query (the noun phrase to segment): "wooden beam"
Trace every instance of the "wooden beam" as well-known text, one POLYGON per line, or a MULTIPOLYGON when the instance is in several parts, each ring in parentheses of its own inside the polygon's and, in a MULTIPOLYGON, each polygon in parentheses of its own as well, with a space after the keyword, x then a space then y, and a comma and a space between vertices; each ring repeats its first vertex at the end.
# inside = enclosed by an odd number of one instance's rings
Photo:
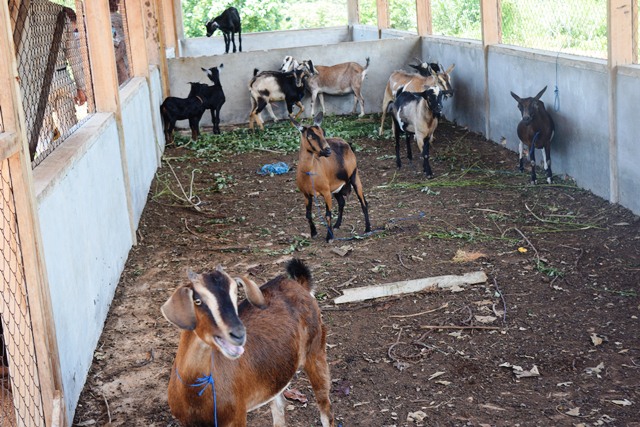
POLYGON ((333 303, 338 304, 361 301, 395 295, 418 292, 431 289, 450 289, 457 286, 460 287, 471 284, 484 283, 487 279, 486 275, 483 271, 479 271, 457 275, 449 275, 411 280, 371 286, 347 289, 343 290, 343 295, 335 299, 333 303))
POLYGON ((376 0, 377 12, 377 20, 379 35, 383 29, 388 29, 390 26, 390 22, 389 7, 388 0, 376 0))
POLYGON ((416 8, 417 24, 418 36, 425 36, 433 34, 432 22, 431 5, 431 0, 416 0, 416 8))
POLYGON ((184 31, 182 9, 182 4, 181 0, 174 0, 173 5, 173 10, 174 24, 176 44, 176 50, 175 54, 177 58, 182 56, 182 43, 184 40, 184 31))
POLYGON ((6 133, 0 133, 0 161, 2 161, 13 156, 17 154, 21 148, 21 142, 17 134, 13 133, 6 133))
POLYGON ((359 4, 359 0, 347 0, 348 25, 351 26, 360 24, 359 4))
POLYGON ((165 22, 166 16, 163 10, 164 9, 162 1, 158 1, 156 10, 158 35, 160 52, 159 51, 160 69, 160 74, 162 82, 163 92, 163 97, 166 97, 170 95, 170 87, 168 75, 168 65, 166 55, 166 49, 167 47, 166 42, 165 29, 168 24, 165 22))
POLYGON ((608 0, 608 61, 611 68, 620 65, 632 64, 634 57, 634 47, 633 45, 634 35, 637 39, 637 34, 634 34, 634 21, 638 17, 633 15, 634 8, 633 6, 634 0, 608 0))
POLYGON ((166 48, 173 48, 177 57, 178 53, 177 42, 177 36, 174 12, 173 0, 159 0, 159 4, 161 13, 160 22, 164 36, 164 43, 166 48))
POLYGON ((146 32, 145 32, 143 3, 138 0, 125 0, 125 7, 127 19, 127 23, 131 55, 130 61, 132 66, 133 76, 148 77, 149 73, 149 63, 146 40, 146 32))
POLYGON ((482 34, 482 40, 485 47, 489 45, 501 43, 501 21, 500 0, 481 0, 481 12, 482 34))

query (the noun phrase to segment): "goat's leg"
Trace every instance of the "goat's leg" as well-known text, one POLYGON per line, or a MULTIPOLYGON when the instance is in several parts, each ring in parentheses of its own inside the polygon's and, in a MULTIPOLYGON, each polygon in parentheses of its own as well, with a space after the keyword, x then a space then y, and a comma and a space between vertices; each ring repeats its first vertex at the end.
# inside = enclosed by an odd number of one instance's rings
MULTIPOLYGON (((305 110, 303 105, 300 101, 296 101, 295 104, 299 109, 298 113, 295 115, 295 119, 298 119, 299 117, 304 111, 305 110)), ((293 105, 291 105, 289 109, 289 114, 291 117, 292 113, 293 105)))
POLYGON ((242 48, 241 33, 241 28, 239 28, 238 31, 239 47, 239 51, 242 52, 242 48))
POLYGON ((280 393, 270 402, 270 406, 272 417, 274 427, 286 427, 285 418, 285 410, 284 412, 285 405, 285 401, 282 393, 280 393))
POLYGON ((313 118, 314 116, 316 100, 318 96, 318 92, 317 91, 313 91, 311 94, 311 101, 310 99, 311 110, 310 117, 313 118))
POLYGON ((236 53, 237 49, 236 48, 235 37, 235 33, 231 31, 230 36, 233 46, 233 53, 236 53))
POLYGON ((359 102, 360 108, 360 112, 359 117, 360 117, 364 116, 365 112, 364 111, 364 99, 361 93, 361 89, 359 88, 354 88, 354 105, 353 109, 352 114, 355 114, 357 105, 359 102))
POLYGON ((323 339, 323 344, 321 350, 309 354, 305 363, 304 370, 309 379, 313 389, 315 398, 321 415, 321 419, 322 427, 334 427, 334 419, 331 408, 330 396, 330 373, 326 358, 326 352, 323 339))
POLYGON ((547 183, 551 185, 553 178, 551 168, 550 150, 550 146, 551 145, 547 144, 542 151, 544 166, 546 173, 547 183))
POLYGON ((533 144, 532 143, 529 149, 529 156, 531 168, 531 184, 536 184, 537 182, 537 178, 535 168, 536 168, 535 151, 535 145, 533 144))
POLYGON ((361 206, 363 213, 365 221, 365 234, 371 231, 368 209, 368 203, 364 195, 363 188, 357 169, 354 174, 350 177, 351 184, 357 196, 361 206))
POLYGON ((333 240, 334 236, 332 224, 332 212, 331 214, 332 206, 332 194, 328 191, 322 195, 324 199, 326 207, 325 213, 325 217, 327 228, 326 242, 333 240))
MULTIPOLYGON (((429 179, 433 178, 433 173, 429 161, 430 137, 425 137, 422 141, 422 146, 421 148, 423 160, 423 169, 426 177, 429 179)), ((416 133, 416 140, 418 140, 418 137, 416 133)))
POLYGON ((400 169, 402 165, 400 155, 400 128, 395 117, 393 121, 394 125, 393 130, 394 128, 395 141, 396 163, 398 169, 400 169))
POLYGON ((379 132, 379 136, 383 135, 384 122, 386 117, 387 110, 389 106, 389 104, 393 101, 393 97, 391 93, 391 88, 390 90, 389 84, 387 84, 384 95, 383 96, 383 100, 381 108, 382 113, 381 118, 381 120, 379 132))
POLYGON ((334 194, 338 203, 338 217, 336 222, 333 226, 334 229, 339 229, 341 225, 342 221, 343 212, 345 204, 345 199, 342 191, 334 194))
POLYGON ((225 45, 225 53, 228 53, 229 51, 230 43, 229 36, 226 32, 224 33, 223 34, 225 45))
POLYGON ((313 195, 308 195, 305 200, 306 206, 306 217, 308 221, 310 227, 310 231, 311 237, 316 237, 317 233, 316 227, 313 221, 312 211, 313 203, 313 195))
POLYGON ((411 165, 413 159, 412 152, 411 138, 411 134, 409 132, 405 132, 406 141, 407 153, 407 157, 411 165))
POLYGON ((520 172, 524 172, 524 159, 523 155, 524 151, 524 145, 522 141, 521 142, 520 140, 518 149, 519 155, 519 168, 520 172))
POLYGON ((191 131, 191 138, 193 141, 197 141, 199 136, 199 123, 200 117, 190 117, 188 120, 191 131))
MULTIPOLYGON (((326 112, 324 98, 324 96, 322 92, 320 92, 319 95, 319 97, 322 109, 323 115, 326 112)), ((313 113, 312 116, 313 118, 313 113)))

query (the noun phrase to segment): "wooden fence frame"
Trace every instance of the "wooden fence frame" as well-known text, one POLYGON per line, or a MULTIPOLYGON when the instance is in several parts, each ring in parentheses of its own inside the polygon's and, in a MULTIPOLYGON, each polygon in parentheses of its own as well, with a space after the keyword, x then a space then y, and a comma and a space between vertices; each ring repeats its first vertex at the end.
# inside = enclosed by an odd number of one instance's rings
MULTIPOLYGON (((21 254, 35 345, 36 358, 38 362, 37 371, 46 427, 67 427, 62 374, 50 294, 33 182, 33 173, 29 156, 25 119, 20 89, 11 18, 7 1, 2 1, 0 7, 0 83, 5 90, 0 91, 0 108, 4 130, 0 135, 0 161, 9 161, 18 227, 19 250, 21 254)), ((84 7, 87 19, 88 48, 95 95, 96 112, 109 112, 115 115, 119 135, 132 238, 135 243, 136 236, 133 220, 129 178, 127 174, 126 155, 119 90, 110 22, 109 0, 84 0, 84 7)), ((164 92, 168 92, 168 84, 163 32, 165 28, 176 29, 175 20, 168 27, 159 2, 141 2, 137 0, 124 0, 127 11, 129 39, 131 46, 133 75, 150 80, 149 67, 156 64, 160 69, 164 92)), ((28 7, 31 0, 18 0, 23 6, 28 7)), ((174 41, 177 35, 173 32, 174 41)))

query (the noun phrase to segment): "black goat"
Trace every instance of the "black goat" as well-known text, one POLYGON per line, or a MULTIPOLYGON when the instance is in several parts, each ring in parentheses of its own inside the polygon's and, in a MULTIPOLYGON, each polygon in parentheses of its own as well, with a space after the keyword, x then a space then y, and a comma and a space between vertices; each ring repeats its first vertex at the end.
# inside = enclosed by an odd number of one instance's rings
POLYGON ((519 146, 519 168, 521 172, 524 171, 524 164, 523 145, 528 146, 528 153, 531 166, 531 183, 536 185, 537 181, 535 169, 535 149, 542 149, 544 168, 546 172, 547 183, 552 184, 552 177, 550 153, 550 147, 551 141, 554 135, 555 126, 552 118, 546 110, 544 104, 540 99, 547 88, 546 85, 535 97, 521 98, 513 92, 510 92, 512 96, 518 103, 518 107, 521 113, 522 118, 517 127, 517 133, 520 141, 519 146))
POLYGON ((289 117, 293 117, 293 104, 297 105, 300 109, 295 116, 296 120, 305 109, 301 102, 305 94, 305 82, 310 74, 308 68, 298 68, 288 72, 272 71, 266 71, 258 73, 258 69, 254 69, 254 76, 250 82, 249 87, 251 98, 251 110, 249 118, 249 126, 252 130, 254 122, 263 130, 263 123, 260 114, 264 108, 268 106, 270 102, 279 101, 285 101, 289 115, 289 117))
POLYGON ((208 38, 214 33, 216 29, 219 29, 223 34, 225 45, 225 53, 229 53, 230 43, 233 43, 233 52, 236 53, 236 47, 234 35, 238 32, 239 46, 239 51, 242 52, 241 31, 241 23, 240 16, 237 9, 233 7, 228 7, 223 13, 207 22, 206 25, 207 32, 206 34, 208 38))
POLYGON ((396 158, 397 168, 401 167, 399 140, 401 131, 406 134, 407 153, 408 159, 412 160, 410 137, 413 133, 423 158, 423 169, 427 178, 432 178, 433 174, 429 161, 429 149, 442 112, 442 99, 451 92, 445 90, 441 90, 439 86, 432 86, 422 92, 417 93, 404 91, 404 87, 400 87, 396 93, 396 97, 391 106, 396 146, 396 158))
POLYGON ((213 129, 212 132, 215 134, 220 134, 219 124, 220 122, 220 111, 222 106, 226 101, 222 86, 219 77, 220 69, 224 67, 222 63, 217 67, 213 67, 208 69, 202 68, 202 70, 206 73, 208 77, 214 84, 213 86, 207 86, 202 89, 202 95, 204 95, 206 108, 210 110, 213 129))
POLYGON ((220 133, 219 128, 219 114, 221 106, 225 103, 225 98, 219 78, 219 69, 223 66, 222 64, 218 67, 213 67, 209 69, 203 69, 207 74, 210 80, 214 82, 213 86, 201 83, 190 82, 191 88, 187 98, 167 97, 162 104, 160 108, 166 144, 171 144, 173 141, 173 132, 175 128, 176 121, 181 120, 188 120, 191 131, 191 137, 193 141, 197 140, 200 134, 199 125, 202 116, 207 109, 210 109, 212 117, 213 129, 213 133, 220 133))

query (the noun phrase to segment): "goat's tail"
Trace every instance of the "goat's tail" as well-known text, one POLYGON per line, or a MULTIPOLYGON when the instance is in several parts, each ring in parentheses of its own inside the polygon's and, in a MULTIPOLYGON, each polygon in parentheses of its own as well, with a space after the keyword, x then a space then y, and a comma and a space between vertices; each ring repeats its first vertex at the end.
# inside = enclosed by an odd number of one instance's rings
POLYGON ((370 57, 367 57, 366 59, 366 63, 364 67, 365 72, 368 68, 370 63, 370 57))
POLYGON ((287 265, 286 269, 288 274, 295 280, 301 284, 306 290, 310 292, 313 288, 312 284, 312 280, 311 273, 309 269, 301 259, 293 258, 287 265))

